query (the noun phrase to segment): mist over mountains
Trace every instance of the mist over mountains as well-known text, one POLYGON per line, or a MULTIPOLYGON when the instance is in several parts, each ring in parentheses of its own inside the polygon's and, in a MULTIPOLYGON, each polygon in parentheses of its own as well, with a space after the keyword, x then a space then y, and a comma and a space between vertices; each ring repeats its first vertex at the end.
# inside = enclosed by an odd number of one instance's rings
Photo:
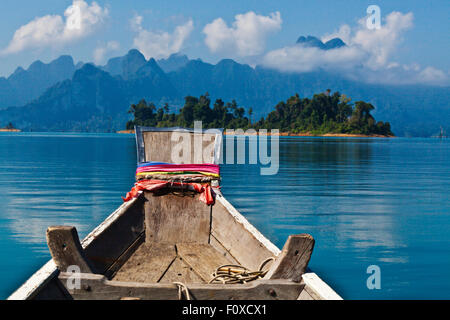
MULTIPOLYGON (((277 103, 297 93, 303 98, 329 89, 346 94, 354 101, 363 100, 370 102, 376 107, 374 114, 378 120, 389 121, 395 134, 410 136, 430 136, 439 132, 441 125, 448 133, 450 129, 450 87, 415 85, 390 85, 370 84, 346 78, 345 75, 324 70, 304 73, 286 73, 259 66, 253 68, 230 59, 224 59, 215 64, 206 63, 199 59, 193 61, 184 55, 176 54, 162 60, 146 59, 138 50, 132 49, 124 56, 110 59, 103 67, 88 63, 75 65, 71 56, 63 56, 47 64, 37 61, 26 70, 19 67, 9 78, 0 78, 0 128, 11 121, 16 127, 26 131, 77 131, 110 132, 123 129, 129 117, 128 111, 130 104, 143 99, 154 102, 158 106, 167 102, 173 111, 183 105, 185 96, 190 95, 198 96, 208 91, 212 99, 220 98, 226 101, 236 100, 240 106, 253 107, 255 120, 271 111, 277 103)), ((338 37, 325 43, 315 37, 299 37, 298 44, 318 47, 325 50, 346 46, 338 37)))

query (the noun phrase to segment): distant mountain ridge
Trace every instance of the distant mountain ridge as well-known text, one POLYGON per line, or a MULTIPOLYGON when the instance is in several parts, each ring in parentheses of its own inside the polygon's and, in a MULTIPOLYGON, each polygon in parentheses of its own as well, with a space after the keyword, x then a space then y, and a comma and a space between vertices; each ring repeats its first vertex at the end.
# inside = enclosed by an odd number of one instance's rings
MULTIPOLYGON (((430 136, 436 133, 442 125, 446 131, 450 131, 450 87, 373 85, 351 80, 338 74, 322 71, 297 74, 293 73, 284 73, 259 66, 253 68, 226 58, 213 65, 199 60, 191 60, 179 53, 162 60, 147 59, 137 50, 130 50, 127 55, 111 59, 103 66, 96 66, 90 63, 73 65, 73 60, 65 58, 71 67, 60 80, 48 76, 48 82, 56 81, 37 98, 25 102, 23 107, 14 107, 0 110, 0 127, 10 122, 22 130, 59 131, 93 131, 100 132, 122 130, 129 117, 127 113, 130 104, 145 99, 159 105, 167 103, 173 108, 180 107, 186 95, 198 96, 208 92, 213 100, 219 98, 228 101, 235 99, 241 106, 254 108, 254 120, 266 114, 279 102, 297 93, 302 97, 310 97, 315 93, 324 92, 327 88, 346 94, 354 101, 363 100, 370 102, 376 107, 374 114, 378 120, 391 122, 393 133, 400 135, 430 136)), ((10 78, 0 78, 0 96, 7 86, 11 86, 10 78)), ((31 73, 52 64, 42 66, 38 63, 24 72, 31 73)), ((331 47, 335 43, 340 46, 339 41, 331 41, 331 47)))
POLYGON ((38 60, 32 63, 26 70, 19 66, 8 78, 0 77, 0 107, 13 106, 17 106, 22 105, 40 96, 46 89, 60 81, 66 80, 71 78, 76 69, 72 57, 67 55, 63 55, 57 59, 47 64, 38 60))
MULTIPOLYGON (((0 110, 9 107, 22 106, 41 96, 49 88, 64 80, 67 80, 72 78, 76 70, 80 69, 87 64, 94 65, 90 63, 79 62, 75 65, 72 57, 67 55, 63 55, 58 58, 48 63, 44 63, 39 60, 35 61, 26 69, 19 67, 8 77, 0 77, 0 110)), ((137 49, 131 49, 125 56, 109 59, 105 66, 94 66, 108 73, 113 76, 120 76, 126 80, 133 77, 142 77, 136 72, 148 62, 145 58, 137 49)), ((153 64, 154 71, 162 76, 162 73, 173 71, 183 67, 189 60, 186 55, 174 54, 168 58, 159 60, 153 64)))
POLYGON ((180 53, 176 53, 171 55, 166 59, 162 59, 158 60, 158 64, 164 72, 168 72, 175 71, 185 66, 189 61, 188 57, 186 55, 178 54, 180 53))

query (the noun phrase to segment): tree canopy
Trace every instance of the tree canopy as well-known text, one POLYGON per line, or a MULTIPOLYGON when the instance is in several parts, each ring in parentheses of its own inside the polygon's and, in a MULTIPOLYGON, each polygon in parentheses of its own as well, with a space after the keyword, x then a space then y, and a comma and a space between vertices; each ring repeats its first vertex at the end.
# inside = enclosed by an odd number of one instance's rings
POLYGON ((316 94, 311 98, 301 98, 296 94, 285 101, 279 102, 271 113, 257 121, 252 120, 253 108, 248 108, 248 118, 244 108, 239 106, 235 100, 226 103, 221 99, 217 99, 212 106, 208 92, 200 97, 186 96, 184 105, 178 113, 170 113, 168 103, 158 109, 153 103, 142 100, 137 104, 132 104, 129 111, 135 118, 127 123, 127 129, 131 129, 135 126, 166 127, 176 126, 185 127, 194 127, 194 121, 201 121, 204 128, 246 129, 250 128, 261 129, 278 129, 282 132, 319 134, 334 133, 393 135, 389 122, 376 121, 370 112, 375 109, 372 104, 362 101, 356 101, 353 105, 350 98, 342 94, 328 90, 324 93, 316 94))
POLYGON ((13 126, 12 122, 10 122, 2 129, 7 129, 12 130, 10 129, 15 129, 14 124, 13 126))

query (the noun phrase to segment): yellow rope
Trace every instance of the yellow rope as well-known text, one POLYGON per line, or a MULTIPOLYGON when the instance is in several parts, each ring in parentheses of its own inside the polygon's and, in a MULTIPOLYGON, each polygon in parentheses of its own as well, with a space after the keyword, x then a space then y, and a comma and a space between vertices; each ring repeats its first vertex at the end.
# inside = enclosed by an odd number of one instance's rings
MULTIPOLYGON (((213 274, 213 279, 208 282, 210 284, 215 282, 218 283, 228 284, 241 283, 246 283, 258 279, 263 278, 267 274, 268 270, 264 270, 264 268, 268 262, 276 260, 275 258, 271 257, 262 262, 260 266, 257 271, 252 271, 240 265, 234 265, 232 264, 219 266, 213 274)), ((178 299, 182 301, 183 295, 183 290, 186 300, 191 300, 191 299, 187 285, 181 282, 172 282, 177 286, 178 290, 178 299)))
POLYGON ((231 264, 219 266, 213 274, 213 279, 210 280, 209 283, 220 283, 224 284, 245 283, 258 279, 263 278, 269 270, 263 270, 267 263, 275 259, 271 257, 262 262, 258 270, 259 271, 251 271, 247 268, 240 265, 235 265, 231 264))

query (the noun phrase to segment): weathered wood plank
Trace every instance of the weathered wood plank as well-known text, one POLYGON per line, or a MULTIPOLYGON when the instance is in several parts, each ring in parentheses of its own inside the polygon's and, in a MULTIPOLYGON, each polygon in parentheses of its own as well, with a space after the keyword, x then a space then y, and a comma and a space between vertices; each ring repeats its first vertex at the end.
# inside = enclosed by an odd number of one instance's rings
POLYGON ((65 287, 60 281, 58 277, 54 277, 51 281, 49 281, 45 288, 45 290, 42 290, 35 295, 33 299, 36 300, 71 300, 72 298, 68 291, 67 291, 65 287))
POLYGON ((114 277, 117 272, 130 258, 136 251, 145 241, 145 232, 142 232, 141 234, 129 248, 125 250, 125 252, 121 255, 118 258, 104 273, 106 277, 110 279, 114 277))
POLYGON ((264 260, 270 257, 274 257, 279 253, 279 249, 277 248, 268 240, 253 226, 219 193, 216 198, 216 202, 212 209, 212 227, 211 232, 213 237, 219 241, 227 251, 249 269, 256 270, 264 260))
POLYGON ((72 266, 76 266, 84 273, 94 273, 94 270, 85 257, 83 248, 81 246, 76 228, 72 226, 50 226, 47 230, 46 234, 47 242, 52 258, 59 270, 65 272, 72 266))
POLYGON ((315 300, 343 300, 338 294, 313 272, 309 272, 302 275, 303 282, 306 284, 304 290, 315 300))
POLYGON ((144 230, 144 197, 141 196, 136 199, 131 200, 129 205, 126 203, 114 214, 109 217, 82 242, 85 246, 85 254, 89 261, 91 262, 98 272, 103 273, 134 243, 144 230))
POLYGON ((304 289, 303 289, 300 294, 298 298, 296 299, 299 300, 316 300, 304 289))
POLYGON ((314 245, 315 242, 312 236, 308 234, 302 234, 298 235, 290 235, 281 252, 272 265, 265 277, 268 279, 290 279, 295 282, 300 282, 310 260, 314 245))
POLYGON ((207 244, 181 243, 177 243, 177 251, 179 256, 206 282, 209 282, 213 277, 212 273, 220 266, 225 264, 229 264, 234 263, 226 257, 222 254, 221 254, 211 246, 207 244))
POLYGON ((117 272, 113 279, 116 281, 131 282, 154 283, 158 282, 175 259, 176 257, 175 245, 156 243, 151 244, 143 243, 128 260, 117 272))
MULTIPOLYGON (((286 280, 257 280, 247 284, 190 284, 188 287, 191 298, 199 300, 295 300, 303 289, 304 283, 296 283, 286 280)), ((87 300, 118 300, 124 297, 131 297, 146 300, 178 300, 178 286, 174 284, 165 284, 159 283, 155 284, 108 281, 104 276, 91 274, 80 274, 80 278, 81 284, 79 289, 70 289, 68 290, 74 299, 87 300)), ((58 276, 63 284, 72 274, 62 273, 58 276)))
POLYGON ((186 284, 197 283, 204 283, 204 281, 196 274, 192 268, 188 265, 179 257, 177 257, 170 266, 163 276, 159 283, 166 283, 181 282, 186 284))
POLYGON ((145 131, 142 133, 145 149, 145 161, 155 161, 172 163, 181 161, 175 161, 178 159, 183 159, 182 163, 186 163, 190 164, 197 163, 215 163, 215 145, 217 137, 217 133, 209 133, 197 134, 192 132, 156 131, 145 131), (198 155, 194 152, 198 149, 198 155), (196 148, 196 144, 201 148, 196 148), (183 154, 183 152, 187 152, 188 154, 183 154))
POLYGON ((225 247, 212 235, 211 234, 209 244, 220 253, 225 257, 232 263, 234 264, 241 265, 241 264, 225 247))
POLYGON ((210 231, 211 207, 198 200, 199 195, 197 193, 194 197, 186 196, 185 197, 168 194, 160 196, 156 196, 149 192, 145 192, 146 201, 145 206, 146 243, 167 243, 174 244, 179 242, 208 243, 210 231))

